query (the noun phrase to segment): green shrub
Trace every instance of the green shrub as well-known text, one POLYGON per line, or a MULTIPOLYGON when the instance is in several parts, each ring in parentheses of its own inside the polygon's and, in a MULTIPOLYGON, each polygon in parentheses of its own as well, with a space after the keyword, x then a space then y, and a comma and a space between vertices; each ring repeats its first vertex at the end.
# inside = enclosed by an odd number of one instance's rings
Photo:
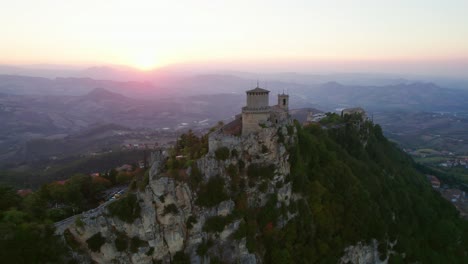
POLYGON ((293 214, 297 212, 297 205, 296 201, 295 201, 292 199, 291 198, 288 208, 289 213, 293 214))
POLYGON ((147 246, 149 242, 142 240, 136 236, 135 236, 131 239, 130 244, 130 250, 132 253, 136 253, 138 250, 138 248, 147 246))
POLYGON ((259 185, 258 189, 260 192, 265 193, 267 191, 268 187, 268 183, 264 181, 259 185))
POLYGON ((232 149, 231 152, 231 156, 237 158, 238 156, 238 151, 236 149, 232 149))
POLYGON ((84 227, 84 223, 81 217, 77 217, 75 220, 75 224, 76 226, 81 228, 84 227))
POLYGON ((135 179, 131 181, 129 188, 131 191, 135 191, 137 188, 137 183, 135 179))
POLYGON ((273 164, 267 165, 255 164, 251 164, 247 169, 247 175, 251 178, 258 178, 272 180, 274 176, 275 167, 273 164))
POLYGON ((230 223, 233 219, 233 217, 231 216, 214 216, 207 219, 203 227, 203 231, 210 232, 210 233, 217 232, 221 232, 223 231, 225 226, 230 223))
POLYGON ((282 181, 277 181, 279 182, 276 182, 275 186, 278 190, 279 189, 283 187, 283 182, 282 181))
POLYGON ((239 186, 241 179, 241 178, 238 172, 238 167, 233 164, 231 164, 227 167, 226 172, 230 177, 231 181, 230 182, 230 190, 233 192, 237 192, 238 188, 239 190, 239 186))
POLYGON ((150 247, 146 253, 144 253, 148 256, 154 255, 153 254, 155 249, 153 248, 155 247, 150 247))
POLYGON ((226 169, 226 173, 231 177, 231 179, 234 177, 238 174, 238 170, 236 166, 234 164, 230 164, 226 169))
POLYGON ((108 205, 108 210, 111 216, 115 216, 119 218, 119 219, 128 223, 131 223, 140 216, 141 209, 137 199, 136 195, 130 192, 128 195, 108 205))
POLYGON ((282 135, 282 131, 280 127, 277 132, 278 136, 278 143, 283 143, 285 142, 285 138, 283 134, 282 135))
POLYGON ((192 215, 190 216, 189 216, 186 222, 186 227, 189 229, 191 229, 196 222, 197 224, 197 222, 196 218, 192 215))
POLYGON ((124 172, 119 172, 116 177, 116 183, 119 184, 128 183, 132 180, 132 176, 128 173, 124 172))
POLYGON ((207 207, 211 207, 216 205, 223 201, 228 199, 228 195, 226 194, 224 186, 225 184, 224 179, 219 176, 216 176, 209 179, 207 183, 201 186, 198 195, 196 202, 197 205, 207 207))
POLYGON ((129 238, 125 233, 121 232, 117 232, 117 235, 115 240, 114 243, 118 252, 120 252, 125 251, 128 247, 129 242, 129 238))
POLYGON ((245 237, 246 237, 247 233, 247 226, 245 222, 243 220, 239 225, 238 229, 232 234, 232 238, 236 240, 239 240, 245 237))
POLYGON ((89 249, 94 252, 99 252, 101 247, 105 242, 105 238, 103 237, 102 236, 100 232, 98 232, 86 240, 86 242, 88 246, 89 249))
POLYGON ((190 264, 190 257, 182 251, 179 251, 175 253, 172 259, 172 264, 190 264))
POLYGON ((239 171, 243 171, 245 167, 245 163, 241 158, 238 162, 238 165, 239 171))
POLYGON ((201 172, 196 163, 193 163, 191 167, 191 171, 189 181, 190 179, 190 184, 192 189, 197 189, 199 185, 203 180, 203 176, 201 172))
POLYGON ((164 206, 163 216, 164 215, 171 214, 175 215, 179 213, 177 206, 175 204, 171 203, 171 204, 164 206))
POLYGON ((246 237, 246 246, 249 252, 250 253, 254 253, 256 248, 256 243, 255 239, 253 235, 250 235, 246 237))
POLYGON ((71 233, 69 229, 66 229, 63 234, 66 243, 71 249, 75 251, 79 251, 80 248, 80 244, 76 239, 72 233, 71 233))
POLYGON ((218 160, 223 160, 223 161, 229 158, 230 153, 229 148, 225 147, 219 147, 215 152, 215 158, 218 160))
POLYGON ((208 241, 204 241, 198 246, 196 251, 198 256, 203 256, 207 255, 209 248, 213 246, 213 242, 210 238, 208 241))
POLYGON ((149 173, 150 169, 146 170, 144 174, 144 178, 142 182, 139 187, 140 191, 144 191, 144 190, 149 184, 149 173))

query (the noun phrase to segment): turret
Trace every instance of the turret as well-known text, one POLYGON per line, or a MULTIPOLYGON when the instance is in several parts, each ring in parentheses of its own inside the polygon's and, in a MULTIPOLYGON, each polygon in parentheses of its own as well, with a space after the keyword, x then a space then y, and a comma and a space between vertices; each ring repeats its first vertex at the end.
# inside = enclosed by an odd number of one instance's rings
POLYGON ((289 106, 289 95, 287 94, 281 93, 283 94, 278 94, 278 106, 283 109, 288 110, 289 106))
POLYGON ((252 110, 267 109, 269 108, 269 91, 264 89, 260 88, 258 86, 254 89, 250 90, 246 92, 247 96, 247 102, 246 109, 252 110))

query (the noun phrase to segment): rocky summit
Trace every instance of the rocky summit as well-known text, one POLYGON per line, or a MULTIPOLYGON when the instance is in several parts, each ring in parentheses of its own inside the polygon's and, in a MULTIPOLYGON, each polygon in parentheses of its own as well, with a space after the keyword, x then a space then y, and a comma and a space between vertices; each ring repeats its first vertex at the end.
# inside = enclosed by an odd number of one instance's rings
POLYGON ((468 227, 457 211, 434 190, 414 164, 411 158, 383 136, 381 128, 358 113, 341 116, 329 113, 318 122, 308 122, 304 125, 289 121, 279 124, 265 122, 258 131, 242 135, 236 134, 235 123, 224 125, 199 138, 190 132, 181 135, 174 148, 157 151, 152 154, 152 165, 144 177, 134 179, 125 194, 94 209, 56 224, 56 229, 73 253, 71 258, 81 263, 349 263, 373 264, 390 263, 462 263, 467 257, 468 227))
MULTIPOLYGON (((288 206, 290 201, 298 198, 291 193, 291 182, 287 182, 290 171, 289 156, 286 145, 293 144, 296 139, 294 127, 285 125, 279 128, 274 127, 262 129, 259 133, 251 134, 246 137, 238 137, 238 141, 211 150, 187 169, 179 173, 189 178, 196 174, 202 177, 198 188, 182 177, 170 175, 164 167, 169 154, 165 151, 153 153, 151 167, 147 184, 144 189, 137 189, 114 203, 135 203, 127 205, 138 211, 137 217, 128 219, 113 215, 111 205, 97 210, 92 214, 84 214, 62 229, 69 244, 74 244, 78 252, 82 253, 81 260, 93 261, 101 263, 151 263, 154 259, 169 263, 182 254, 190 259, 190 263, 209 263, 210 257, 232 263, 254 263, 261 262, 256 255, 248 250, 246 238, 235 239, 239 227, 245 225, 243 218, 237 216, 242 206, 254 208, 265 206, 274 195, 275 207, 288 206), (217 188, 204 191, 198 191, 209 186, 217 188), (93 243, 98 242, 97 248, 93 248, 93 243), (129 200, 130 195, 135 197, 134 201, 129 200), (256 170, 262 175, 254 175, 256 170), (205 246, 207 252, 202 252, 205 246), (224 150, 227 154, 222 156, 224 150)), ((279 219, 274 225, 283 225, 295 215, 289 213, 279 219)))

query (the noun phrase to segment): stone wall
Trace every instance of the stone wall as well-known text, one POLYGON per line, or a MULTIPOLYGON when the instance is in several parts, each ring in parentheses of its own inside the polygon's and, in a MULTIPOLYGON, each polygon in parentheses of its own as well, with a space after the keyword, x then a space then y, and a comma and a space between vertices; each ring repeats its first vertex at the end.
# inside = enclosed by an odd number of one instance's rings
POLYGON ((242 135, 245 135, 259 131, 262 127, 258 124, 265 123, 266 123, 270 117, 270 111, 255 112, 253 111, 243 111, 242 116, 242 135))
POLYGON ((261 109, 268 108, 269 104, 269 94, 265 92, 263 93, 247 93, 247 108, 252 109, 261 109))

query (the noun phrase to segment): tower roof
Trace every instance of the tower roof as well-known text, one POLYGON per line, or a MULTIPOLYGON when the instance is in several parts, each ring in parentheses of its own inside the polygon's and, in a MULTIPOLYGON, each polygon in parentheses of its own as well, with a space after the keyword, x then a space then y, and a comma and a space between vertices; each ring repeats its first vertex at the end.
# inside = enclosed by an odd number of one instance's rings
POLYGON ((257 87, 251 90, 246 91, 246 93, 254 93, 252 92, 261 93, 267 93, 271 92, 267 90, 259 87, 257 87))

